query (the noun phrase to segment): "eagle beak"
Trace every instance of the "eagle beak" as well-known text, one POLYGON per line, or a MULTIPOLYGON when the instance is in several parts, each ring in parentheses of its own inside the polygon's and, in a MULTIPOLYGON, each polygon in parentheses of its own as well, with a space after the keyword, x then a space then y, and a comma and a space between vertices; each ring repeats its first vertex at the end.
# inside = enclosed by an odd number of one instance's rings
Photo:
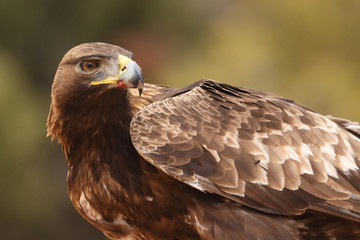
POLYGON ((121 55, 119 55, 118 59, 119 69, 118 76, 109 76, 104 79, 99 81, 95 81, 91 82, 91 85, 107 84, 112 83, 116 83, 118 86, 123 87, 138 88, 140 96, 143 90, 144 82, 142 71, 140 67, 136 62, 129 58, 125 56, 121 55))

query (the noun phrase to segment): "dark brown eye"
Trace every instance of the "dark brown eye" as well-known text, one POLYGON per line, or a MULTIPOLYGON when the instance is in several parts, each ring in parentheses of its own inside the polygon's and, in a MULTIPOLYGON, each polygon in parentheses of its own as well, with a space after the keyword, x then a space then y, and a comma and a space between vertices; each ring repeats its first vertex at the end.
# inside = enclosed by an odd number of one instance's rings
POLYGON ((96 60, 84 60, 80 65, 81 69, 86 72, 91 72, 98 68, 98 61, 96 60))

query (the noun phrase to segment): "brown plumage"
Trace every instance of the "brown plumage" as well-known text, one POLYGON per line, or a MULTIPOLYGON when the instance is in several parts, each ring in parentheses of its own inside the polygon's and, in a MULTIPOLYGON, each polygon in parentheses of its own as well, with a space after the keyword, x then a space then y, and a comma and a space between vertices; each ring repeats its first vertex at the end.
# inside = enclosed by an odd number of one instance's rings
POLYGON ((57 139, 61 144, 69 165, 68 180, 68 189, 71 200, 79 213, 111 239, 339 239, 360 239, 360 125, 347 120, 321 115, 293 101, 268 93, 242 87, 235 87, 210 80, 202 80, 181 90, 153 84, 144 84, 144 91, 141 96, 136 88, 143 89, 141 69, 131 59, 133 54, 119 47, 103 43, 90 43, 80 45, 70 50, 63 58, 56 73, 52 90, 52 100, 48 121, 48 134, 57 139))

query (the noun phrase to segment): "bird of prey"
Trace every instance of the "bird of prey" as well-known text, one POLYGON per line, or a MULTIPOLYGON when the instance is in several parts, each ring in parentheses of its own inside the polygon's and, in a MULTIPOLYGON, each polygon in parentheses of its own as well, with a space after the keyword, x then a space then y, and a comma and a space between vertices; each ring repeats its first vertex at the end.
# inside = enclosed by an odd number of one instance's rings
POLYGON ((73 48, 66 53, 57 69, 52 88, 52 99, 47 125, 48 133, 61 144, 69 166, 67 179, 69 196, 76 210, 88 221, 100 230, 110 239, 186 240, 203 239, 209 240, 262 239, 360 239, 360 125, 344 119, 321 115, 291 100, 269 93, 242 87, 237 87, 211 80, 201 80, 189 86, 178 89, 144 82, 141 68, 133 59, 132 53, 120 47, 104 43, 85 43, 73 48))

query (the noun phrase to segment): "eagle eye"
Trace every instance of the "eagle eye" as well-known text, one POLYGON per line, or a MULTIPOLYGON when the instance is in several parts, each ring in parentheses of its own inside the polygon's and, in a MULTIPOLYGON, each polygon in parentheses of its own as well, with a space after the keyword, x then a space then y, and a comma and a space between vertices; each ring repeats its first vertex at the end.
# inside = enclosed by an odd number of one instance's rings
POLYGON ((99 65, 97 60, 85 60, 81 62, 80 65, 81 70, 88 73, 92 72, 97 69, 99 65))

